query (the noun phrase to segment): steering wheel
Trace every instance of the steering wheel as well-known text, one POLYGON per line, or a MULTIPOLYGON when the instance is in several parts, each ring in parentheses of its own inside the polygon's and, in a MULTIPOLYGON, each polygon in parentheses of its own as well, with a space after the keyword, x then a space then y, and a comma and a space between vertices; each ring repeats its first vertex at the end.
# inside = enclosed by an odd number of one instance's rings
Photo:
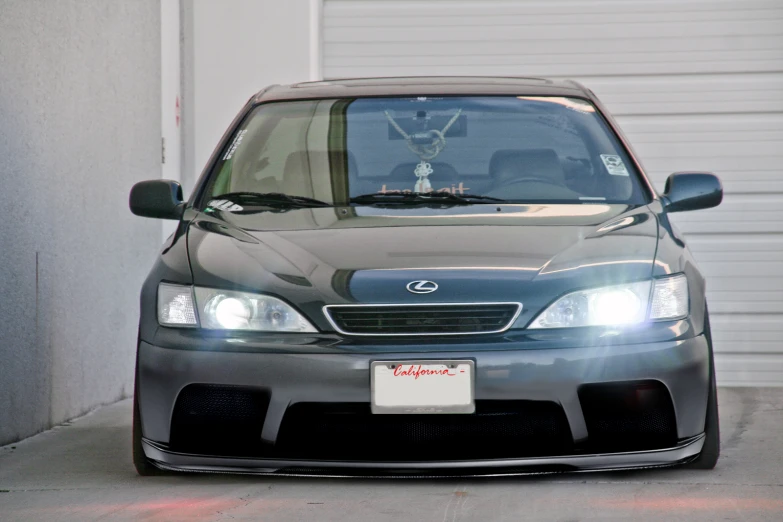
POLYGON ((544 183, 545 184, 554 185, 561 188, 566 188, 561 184, 557 182, 547 178, 539 177, 528 177, 521 178, 516 178, 505 181, 495 188, 497 189, 526 182, 544 183))

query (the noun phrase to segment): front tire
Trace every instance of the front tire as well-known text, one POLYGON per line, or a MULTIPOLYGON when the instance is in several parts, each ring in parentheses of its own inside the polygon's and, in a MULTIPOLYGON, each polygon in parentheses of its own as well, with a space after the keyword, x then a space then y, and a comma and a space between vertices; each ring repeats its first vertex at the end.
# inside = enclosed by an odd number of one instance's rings
POLYGON ((705 317, 705 336, 707 340, 709 349, 710 379, 707 408, 705 424, 705 439, 702 451, 697 458, 686 464, 685 467, 691 469, 713 469, 716 465, 720 455, 720 437, 718 403, 713 348, 709 318, 708 314, 705 317))

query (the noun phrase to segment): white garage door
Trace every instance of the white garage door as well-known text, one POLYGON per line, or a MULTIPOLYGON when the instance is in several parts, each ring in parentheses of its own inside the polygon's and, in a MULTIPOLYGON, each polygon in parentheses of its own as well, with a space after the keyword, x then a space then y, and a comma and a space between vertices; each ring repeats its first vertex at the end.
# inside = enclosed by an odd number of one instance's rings
POLYGON ((326 0, 324 6, 323 77, 419 75, 500 75, 568 77, 582 81, 602 98, 627 132, 659 189, 669 173, 679 170, 710 170, 723 179, 726 197, 720 208, 676 216, 707 279, 720 384, 783 385, 783 138, 783 0, 635 0, 464 1, 326 0))

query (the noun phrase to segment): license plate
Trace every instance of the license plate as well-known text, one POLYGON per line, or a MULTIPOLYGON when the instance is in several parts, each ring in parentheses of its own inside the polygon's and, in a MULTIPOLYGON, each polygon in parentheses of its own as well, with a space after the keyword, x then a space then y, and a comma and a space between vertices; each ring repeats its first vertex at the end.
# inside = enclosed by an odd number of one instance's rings
POLYGON ((469 360, 443 360, 437 361, 428 360, 424 361, 375 361, 371 363, 371 404, 372 414, 433 413, 471 413, 475 412, 474 389, 474 362, 469 360))

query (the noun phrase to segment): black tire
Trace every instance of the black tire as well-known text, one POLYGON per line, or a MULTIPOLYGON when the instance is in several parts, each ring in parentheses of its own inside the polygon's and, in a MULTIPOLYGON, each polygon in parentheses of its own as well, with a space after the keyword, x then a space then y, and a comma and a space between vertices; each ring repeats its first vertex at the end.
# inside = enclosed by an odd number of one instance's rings
POLYGON ((156 476, 169 474, 168 472, 160 469, 153 465, 145 455, 142 445, 142 432, 138 399, 138 361, 137 363, 134 382, 133 410, 132 429, 132 456, 134 465, 137 472, 140 476, 156 476))
POLYGON ((705 336, 707 340, 709 349, 710 365, 710 380, 705 425, 705 440, 701 453, 692 461, 685 465, 686 468, 708 470, 714 468, 719 460, 720 452, 720 440, 719 417, 717 391, 712 340, 709 320, 709 316, 705 314, 705 336))

